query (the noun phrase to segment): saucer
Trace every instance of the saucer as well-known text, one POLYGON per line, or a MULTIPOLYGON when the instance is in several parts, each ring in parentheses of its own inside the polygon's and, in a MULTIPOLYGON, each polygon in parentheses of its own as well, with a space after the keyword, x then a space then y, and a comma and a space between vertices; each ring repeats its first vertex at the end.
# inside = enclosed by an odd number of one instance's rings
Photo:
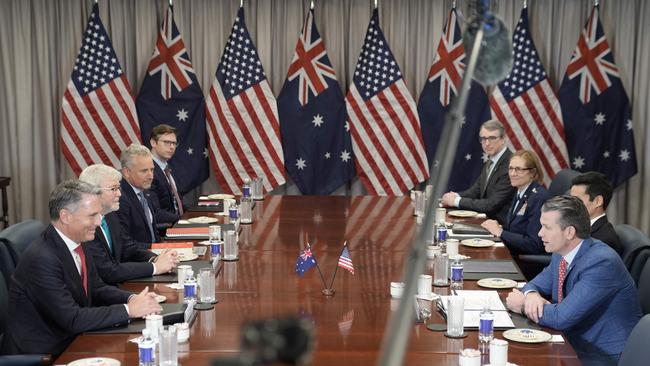
POLYGON ((201 216, 192 218, 186 220, 190 223, 200 224, 204 224, 217 223, 219 220, 216 218, 204 216, 201 216))
POLYGON ((457 255, 448 256, 448 259, 453 260, 466 260, 471 259, 471 257, 466 255, 459 254, 455 254, 457 255))
POLYGON ((517 287, 517 282, 513 280, 509 279, 501 278, 484 278, 477 281, 477 284, 482 287, 496 289, 507 289, 517 287))
POLYGON ((511 329, 503 332, 503 337, 509 340, 517 342, 526 343, 542 343, 547 342, 552 339, 552 335, 546 332, 539 330, 523 328, 519 328, 515 329, 511 329))
POLYGON ((188 261, 192 261, 197 259, 198 257, 198 255, 194 253, 190 254, 179 254, 179 261, 183 262, 188 261))
POLYGON ((236 197, 230 194, 211 194, 207 196, 208 199, 217 200, 229 199, 233 199, 236 197))
POLYGON ((482 239, 476 238, 474 239, 465 239, 461 241, 461 244, 466 246, 473 247, 480 247, 478 248, 485 247, 489 247, 494 245, 495 243, 494 241, 486 239, 482 239))
POLYGON ((437 294, 432 292, 430 294, 426 295, 416 294, 416 298, 431 301, 437 300, 441 297, 437 294))
POLYGON ((118 366, 122 364, 117 360, 112 358, 100 357, 92 357, 90 358, 85 358, 74 361, 68 364, 68 366, 118 366))
POLYGON ((466 218, 473 217, 478 215, 478 212, 474 211, 466 210, 452 210, 447 213, 449 216, 456 217, 466 218))
POLYGON ((165 297, 167 296, 161 295, 156 295, 156 301, 159 303, 165 302, 167 298, 165 297))

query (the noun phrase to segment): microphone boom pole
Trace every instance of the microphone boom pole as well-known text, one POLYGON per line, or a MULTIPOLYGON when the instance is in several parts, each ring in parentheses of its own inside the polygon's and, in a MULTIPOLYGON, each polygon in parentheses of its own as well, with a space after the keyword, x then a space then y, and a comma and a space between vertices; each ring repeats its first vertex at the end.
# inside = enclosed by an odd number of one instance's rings
POLYGON ((430 171, 429 183, 433 183, 433 193, 427 204, 426 211, 421 228, 413 243, 409 253, 405 267, 406 271, 404 277, 405 287, 397 310, 391 317, 382 342, 381 352, 378 364, 382 366, 396 366, 402 364, 409 339, 415 311, 412 301, 415 295, 417 278, 424 268, 426 260, 426 239, 432 237, 435 208, 437 201, 436 197, 441 197, 447 186, 460 136, 461 128, 460 121, 465 112, 471 81, 475 70, 484 34, 485 19, 481 19, 471 51, 468 64, 462 79, 460 91, 445 119, 443 130, 430 171))

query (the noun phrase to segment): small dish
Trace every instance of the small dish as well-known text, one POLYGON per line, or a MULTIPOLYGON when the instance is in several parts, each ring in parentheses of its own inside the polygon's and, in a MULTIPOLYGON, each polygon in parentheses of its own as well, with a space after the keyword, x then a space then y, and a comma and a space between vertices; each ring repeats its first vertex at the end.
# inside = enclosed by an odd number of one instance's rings
POLYGON ((67 365, 69 366, 119 366, 121 365, 120 361, 112 358, 100 357, 92 357, 90 358, 86 358, 77 360, 72 362, 67 365))
POLYGON ((217 223, 219 220, 217 218, 205 216, 197 216, 199 217, 194 217, 187 220, 190 223, 200 224, 204 224, 217 223))
POLYGON ((416 294, 417 299, 421 299, 431 301, 437 300, 441 297, 439 295, 433 292, 429 293, 431 294, 426 295, 416 294))
POLYGON ((552 335, 546 332, 539 330, 524 328, 517 328, 515 329, 511 329, 503 332, 503 337, 509 340, 522 343, 542 343, 547 342, 552 339, 552 335))
POLYGON ((482 287, 496 289, 507 289, 517 287, 517 282, 513 280, 509 279, 501 278, 484 278, 477 281, 477 284, 482 287))
POLYGON ((492 246, 496 243, 492 240, 475 238, 473 239, 465 239, 461 241, 461 244, 465 246, 472 247, 476 247, 480 248, 485 247, 490 247, 492 246))
POLYGON ((465 218, 474 217, 478 215, 478 212, 474 211, 466 210, 453 210, 446 213, 450 216, 455 217, 465 218))
POLYGON ((179 261, 183 262, 196 260, 198 257, 198 255, 194 253, 190 254, 185 254, 181 253, 177 256, 179 257, 179 261))

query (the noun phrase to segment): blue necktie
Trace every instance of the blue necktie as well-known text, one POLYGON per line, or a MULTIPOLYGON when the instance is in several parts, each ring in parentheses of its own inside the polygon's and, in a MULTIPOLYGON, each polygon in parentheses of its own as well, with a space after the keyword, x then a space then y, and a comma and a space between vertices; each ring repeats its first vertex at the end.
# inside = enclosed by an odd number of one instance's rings
POLYGON ((152 213, 149 207, 146 199, 143 192, 142 191, 138 193, 139 198, 143 211, 145 215, 151 238, 151 242, 155 242, 155 236, 152 225, 153 222, 152 213))
POLYGON ((105 219, 106 218, 102 218, 101 227, 106 238, 110 252, 113 253, 112 240, 112 238, 110 233, 109 228, 105 219))

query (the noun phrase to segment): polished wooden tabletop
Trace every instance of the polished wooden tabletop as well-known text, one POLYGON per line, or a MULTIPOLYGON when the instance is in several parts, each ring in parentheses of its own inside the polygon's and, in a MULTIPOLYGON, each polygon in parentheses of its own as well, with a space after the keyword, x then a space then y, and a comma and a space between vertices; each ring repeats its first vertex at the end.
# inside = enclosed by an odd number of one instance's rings
MULTIPOLYGON (((257 202, 254 212, 254 223, 243 226, 240 235, 240 259, 235 262, 225 262, 217 280, 217 295, 219 302, 213 310, 200 311, 190 331, 190 342, 179 345, 179 361, 185 365, 208 365, 212 359, 235 356, 240 350, 241 325, 249 321, 291 315, 296 315, 310 320, 315 326, 315 341, 311 364, 317 365, 371 365, 377 363, 381 343, 388 320, 398 303, 389 296, 389 282, 401 280, 406 253, 418 228, 409 199, 401 197, 285 196, 267 196, 264 201, 257 202), (334 281, 335 295, 329 298, 321 294, 322 281, 317 268, 309 270, 302 279, 295 274, 295 263, 299 252, 309 241, 327 284, 331 281, 343 243, 346 239, 354 263, 355 276, 340 268, 334 281)), ((477 331, 468 331, 469 337, 462 339, 448 339, 442 333, 429 331, 423 323, 414 323, 404 365, 458 365, 458 351, 464 348, 478 348, 477 331)), ((116 358, 126 365, 137 365, 137 346, 127 341, 136 334, 113 334, 109 335, 80 335, 55 363, 61 364, 85 357, 100 356, 116 358)), ((520 365, 580 365, 575 353, 568 343, 524 344, 509 342, 509 360, 520 365)), ((461 246, 460 253, 476 259, 510 259, 508 251, 504 247, 470 248, 461 246)), ((182 302, 182 294, 160 283, 152 286, 155 291, 166 296, 169 303, 182 302)), ((123 287, 137 292, 144 287, 144 283, 129 283, 123 287)), ((478 289, 475 281, 465 281, 464 289, 478 289)), ((429 322, 445 322, 435 311, 429 322)), ((447 294, 448 288, 436 288, 437 293, 447 294)), ((211 213, 187 213, 189 217, 211 213)), ((432 272, 432 265, 428 262, 427 272, 432 272)), ((497 331, 494 336, 501 337, 501 332, 497 331)))

